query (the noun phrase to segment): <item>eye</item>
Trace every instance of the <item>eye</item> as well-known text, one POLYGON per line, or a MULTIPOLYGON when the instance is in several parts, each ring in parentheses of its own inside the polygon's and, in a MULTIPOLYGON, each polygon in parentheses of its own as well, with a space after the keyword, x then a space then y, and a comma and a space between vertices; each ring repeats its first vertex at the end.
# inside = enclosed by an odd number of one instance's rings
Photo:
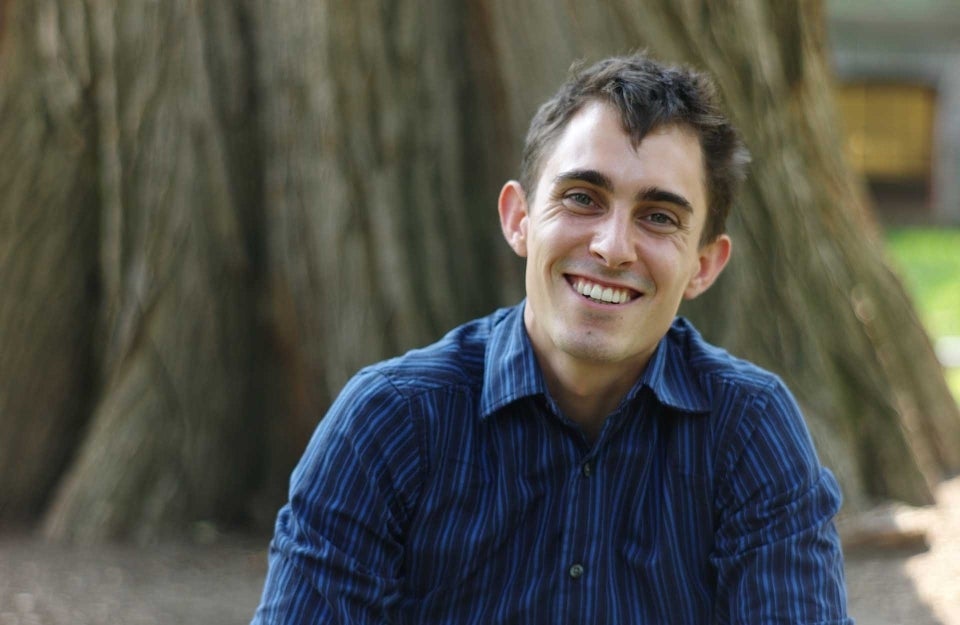
POLYGON ((670 216, 664 213, 654 213, 647 218, 656 223, 665 225, 670 224, 676 224, 675 220, 670 216))
POLYGON ((564 196, 564 201, 569 202, 582 207, 591 207, 594 203, 593 198, 585 192, 573 192, 564 196))
POLYGON ((561 202, 565 209, 573 214, 586 215, 592 215, 602 210, 603 206, 594 194, 583 190, 570 190, 561 196, 561 202))
POLYGON ((671 213, 662 211, 653 211, 643 216, 643 220, 661 231, 673 231, 681 228, 681 224, 677 218, 671 213))

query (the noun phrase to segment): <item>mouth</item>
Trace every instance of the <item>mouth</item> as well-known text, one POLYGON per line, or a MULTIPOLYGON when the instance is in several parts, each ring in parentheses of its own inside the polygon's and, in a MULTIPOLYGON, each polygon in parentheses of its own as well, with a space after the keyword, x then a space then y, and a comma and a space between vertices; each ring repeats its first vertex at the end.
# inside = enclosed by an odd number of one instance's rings
POLYGON ((641 296, 641 293, 632 289, 594 282, 581 277, 567 276, 567 280, 578 294, 593 302, 614 305, 623 305, 641 296))

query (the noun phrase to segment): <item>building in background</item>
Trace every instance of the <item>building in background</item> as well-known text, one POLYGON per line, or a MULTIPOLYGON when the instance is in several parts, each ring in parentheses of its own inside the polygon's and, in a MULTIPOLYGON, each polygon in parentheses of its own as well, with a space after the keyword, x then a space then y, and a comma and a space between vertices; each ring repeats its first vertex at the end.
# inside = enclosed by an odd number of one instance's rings
POLYGON ((960 0, 827 0, 828 23, 833 65, 838 81, 838 101, 847 131, 850 157, 855 167, 866 177, 876 208, 883 219, 891 221, 960 225, 960 0))

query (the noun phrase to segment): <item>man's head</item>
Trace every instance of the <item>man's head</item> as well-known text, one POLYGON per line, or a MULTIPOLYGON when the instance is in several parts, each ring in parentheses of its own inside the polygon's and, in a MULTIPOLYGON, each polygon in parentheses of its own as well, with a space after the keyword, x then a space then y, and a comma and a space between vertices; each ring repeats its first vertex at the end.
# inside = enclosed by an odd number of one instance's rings
POLYGON ((624 130, 637 146, 652 129, 668 126, 686 127, 694 132, 703 151, 708 212, 701 243, 712 241, 723 232, 735 190, 744 175, 749 156, 736 131, 720 110, 715 87, 707 75, 686 68, 665 66, 640 53, 631 56, 609 58, 585 69, 575 69, 556 94, 540 107, 530 124, 524 148, 519 181, 531 201, 545 160, 572 117, 588 103, 598 101, 612 106, 618 113, 624 130))
POLYGON ((529 133, 521 182, 508 181, 501 191, 498 206, 504 237, 515 252, 526 260, 525 326, 547 374, 566 370, 581 385, 594 374, 632 380, 641 371, 675 317, 682 300, 698 297, 716 281, 730 256, 732 242, 723 230, 735 183, 741 176, 747 156, 730 124, 719 114, 707 78, 685 70, 665 68, 641 56, 604 61, 576 75, 537 113, 529 133))

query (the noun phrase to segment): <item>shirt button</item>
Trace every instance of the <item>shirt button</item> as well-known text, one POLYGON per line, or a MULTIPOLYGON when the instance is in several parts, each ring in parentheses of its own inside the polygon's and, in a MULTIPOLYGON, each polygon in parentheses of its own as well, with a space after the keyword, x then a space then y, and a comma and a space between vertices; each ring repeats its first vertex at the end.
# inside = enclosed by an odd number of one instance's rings
POLYGON ((590 462, 585 462, 581 468, 581 472, 584 477, 590 477, 592 474, 592 466, 590 462))
POLYGON ((569 570, 569 574, 571 578, 576 579, 580 578, 584 573, 584 567, 578 563, 571 566, 569 570))

